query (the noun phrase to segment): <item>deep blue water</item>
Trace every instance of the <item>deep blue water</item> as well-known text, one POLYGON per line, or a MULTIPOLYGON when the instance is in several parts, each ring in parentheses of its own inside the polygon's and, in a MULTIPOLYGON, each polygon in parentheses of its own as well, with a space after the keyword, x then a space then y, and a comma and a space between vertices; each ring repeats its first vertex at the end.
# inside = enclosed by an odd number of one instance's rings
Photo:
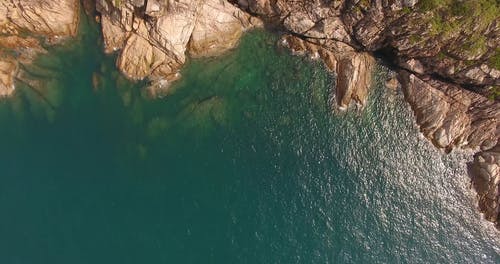
POLYGON ((238 49, 218 58, 189 61, 183 72, 183 79, 172 87, 168 96, 161 99, 149 99, 143 91, 144 83, 129 83, 115 70, 113 56, 105 56, 96 46, 99 34, 94 25, 86 27, 85 22, 79 38, 62 47, 55 48, 26 69, 30 78, 39 82, 33 89, 20 84, 16 97, 0 102, 0 263, 73 263, 469 263, 500 263, 500 234, 478 214, 466 170, 467 153, 442 154, 421 137, 401 93, 385 89, 382 84, 387 69, 378 67, 369 104, 362 111, 332 112, 330 107, 332 79, 318 62, 294 56, 275 46, 276 38, 262 31, 247 33, 238 49), (98 86, 93 88, 92 75, 97 75, 98 86))

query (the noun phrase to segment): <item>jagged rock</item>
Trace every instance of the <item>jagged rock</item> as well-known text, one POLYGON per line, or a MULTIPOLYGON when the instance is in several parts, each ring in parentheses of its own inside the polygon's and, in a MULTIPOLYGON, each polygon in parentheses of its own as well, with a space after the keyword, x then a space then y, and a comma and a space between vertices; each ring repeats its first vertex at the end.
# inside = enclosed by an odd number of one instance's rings
POLYGON ((414 73, 419 74, 424 74, 424 68, 422 64, 419 60, 415 59, 410 59, 401 63, 401 67, 406 69, 414 73))
POLYGON ((489 148, 496 144, 500 135, 500 106, 499 104, 484 97, 451 84, 429 78, 423 79, 404 71, 400 72, 400 78, 406 99, 410 104, 415 114, 417 121, 423 134, 433 142, 437 147, 445 149, 449 151, 455 147, 480 148, 485 149, 489 148))
POLYGON ((118 26, 111 22, 110 18, 107 16, 103 16, 100 21, 101 21, 104 43, 104 49, 105 53, 110 53, 122 49, 129 34, 119 26, 118 26))
POLYGON ((474 160, 469 166, 472 176, 473 185, 478 194, 478 202, 480 210, 484 213, 484 217, 495 224, 497 228, 500 228, 500 148, 500 144, 497 144, 494 148, 481 152, 475 155, 474 160))
POLYGON ((156 67, 160 66, 165 61, 166 57, 165 53, 151 44, 149 41, 135 33, 132 33, 128 39, 126 44, 119 56, 117 63, 118 68, 128 77, 134 80, 141 80, 150 75, 156 67))
POLYGON ((46 0, 5 0, 0 3, 0 30, 9 29, 26 30, 36 34, 51 36, 53 35, 70 36, 74 36, 77 31, 77 27, 79 19, 79 0, 62 0, 58 1, 46 0))
POLYGON ((375 62, 374 58, 367 53, 352 53, 354 54, 344 55, 338 62, 336 91, 337 97, 337 101, 341 109, 347 108, 352 100, 361 106, 365 105, 367 98, 369 89, 371 85, 371 81, 372 69, 375 62))
POLYGON ((414 112, 422 133, 438 147, 449 151, 457 147, 479 149, 484 151, 475 155, 474 162, 468 166, 474 188, 478 194, 479 209, 484 213, 486 219, 495 223, 496 227, 500 228, 499 216, 500 210, 500 191, 499 187, 500 177, 500 104, 475 93, 463 89, 455 85, 436 80, 430 78, 422 79, 405 71, 401 71, 400 77, 405 95, 414 112))
POLYGON ((187 53, 195 57, 216 55, 234 47, 237 43, 243 31, 255 24, 255 20, 249 15, 225 1, 215 0, 177 0, 161 1, 149 0, 142 5, 137 1, 123 0, 118 7, 108 0, 100 0, 97 4, 97 10, 101 13, 102 27, 106 52, 122 49, 117 62, 118 67, 128 78, 138 80, 147 78, 158 83, 150 87, 165 87, 179 76, 180 67, 185 63, 187 53), (144 8, 144 13, 140 12, 144 8))
POLYGON ((145 11, 146 14, 150 16, 155 17, 161 14, 162 7, 160 3, 156 0, 148 0, 147 3, 145 11))
POLYGON ((318 58, 322 60, 330 71, 336 75, 336 82, 334 86, 335 90, 337 103, 340 109, 346 109, 352 101, 362 106, 366 103, 369 90, 371 86, 371 77, 375 61, 373 57, 367 53, 359 52, 352 50, 341 52, 336 52, 314 43, 308 42, 299 38, 289 35, 282 37, 281 44, 292 50, 295 54, 304 55, 308 54, 312 58, 318 58))
POLYGON ((79 17, 79 1, 75 0, 63 0, 59 1, 43 0, 5 0, 0 3, 0 31, 3 35, 0 39, 0 97, 4 97, 12 95, 15 89, 14 81, 19 71, 19 63, 29 63, 35 58, 37 54, 45 52, 37 38, 24 36, 26 32, 39 36, 46 37, 48 43, 57 43, 62 37, 69 36, 74 36, 77 32, 79 17))
POLYGON ((0 61, 0 97, 4 97, 9 96, 13 93, 15 89, 14 82, 15 75, 17 74, 18 66, 17 62, 11 59, 5 58, 1 60, 0 61))
POLYGON ((305 39, 310 38, 341 42, 350 45, 358 51, 383 51, 389 54, 386 58, 399 66, 420 74, 431 75, 438 75, 444 78, 453 79, 455 83, 469 87, 477 86, 475 91, 490 85, 500 85, 500 79, 496 76, 498 69, 485 69, 488 65, 483 66, 488 59, 498 52, 498 43, 500 39, 500 22, 498 18, 488 25, 479 27, 478 23, 468 27, 460 27, 454 30, 440 28, 438 23, 433 23, 433 16, 450 23, 463 18, 458 17, 436 17, 448 15, 444 12, 433 14, 426 12, 420 11, 416 0, 407 0, 385 1, 381 0, 365 1, 344 0, 336 1, 306 0, 230 0, 245 10, 260 16, 265 20, 276 24, 296 36, 305 39), (443 59, 452 63, 442 63, 443 59))
POLYGON ((217 55, 236 46, 244 30, 259 22, 254 20, 239 9, 227 2, 216 0, 206 0, 204 4, 199 9, 195 25, 191 34, 191 38, 188 46, 189 54, 194 57, 213 56, 217 55))
POLYGON ((194 29, 200 6, 203 1, 197 0, 183 0, 179 1, 173 1, 167 2, 168 8, 164 8, 164 13, 158 17, 155 24, 149 29, 149 36, 143 36, 148 38, 163 50, 172 54, 180 63, 184 63, 188 43, 194 29))

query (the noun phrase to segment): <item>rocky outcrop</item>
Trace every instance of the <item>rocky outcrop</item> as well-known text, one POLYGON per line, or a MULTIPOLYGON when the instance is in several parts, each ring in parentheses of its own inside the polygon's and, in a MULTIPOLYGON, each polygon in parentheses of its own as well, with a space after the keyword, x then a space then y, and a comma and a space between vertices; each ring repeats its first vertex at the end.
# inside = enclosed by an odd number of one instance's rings
POLYGON ((307 41, 291 35, 285 35, 282 39, 281 44, 290 49, 296 54, 307 55, 314 59, 321 59, 325 64, 328 70, 336 76, 336 80, 334 85, 335 97, 336 101, 340 110, 344 110, 350 105, 352 101, 356 103, 360 107, 365 105, 371 85, 371 79, 373 67, 375 63, 374 58, 369 53, 363 52, 357 52, 352 48, 344 45, 338 46, 332 45, 328 47, 317 43, 307 41))
POLYGON ((79 17, 79 0, 64 0, 60 1, 46 0, 5 0, 0 3, 0 32, 10 34, 17 35, 19 31, 28 31, 35 34, 54 37, 61 36, 74 36, 77 32, 77 28, 79 17))
POLYGON ((38 54, 46 52, 40 44, 38 39, 31 37, 20 37, 16 35, 12 35, 10 36, 0 37, 0 52, 1 56, 0 63, 0 98, 11 96, 15 90, 15 81, 19 73, 20 63, 29 64, 38 54))
POLYGON ((469 168, 473 176, 473 184, 478 194, 478 202, 480 210, 483 212, 486 219, 494 223, 496 227, 500 229, 500 183, 500 146, 498 143, 494 148, 479 153, 474 156, 474 160, 469 168))
POLYGON ((365 105, 368 94, 368 90, 371 85, 371 81, 372 67, 375 61, 368 53, 356 53, 349 56, 346 56, 341 59, 338 64, 337 77, 337 82, 336 91, 338 103, 341 108, 345 108, 349 106, 351 100, 353 100, 360 105, 365 105))
POLYGON ((245 10, 277 25, 294 36, 310 41, 321 43, 321 46, 328 46, 332 43, 348 45, 358 51, 376 52, 385 55, 386 60, 417 75, 438 76, 475 91, 485 94, 489 93, 488 87, 500 85, 499 53, 498 44, 500 40, 500 19, 497 12, 500 8, 491 1, 447 1, 451 4, 438 3, 433 9, 426 8, 425 3, 438 1, 423 1, 393 0, 389 1, 379 0, 366 1, 348 0, 333 1, 311 0, 230 0, 245 10))
POLYGON ((14 82, 15 75, 16 75, 18 70, 18 66, 16 62, 11 60, 3 59, 4 60, 0 60, 0 97, 4 97, 12 95, 15 89, 14 82))
POLYGON ((422 132, 435 146, 448 152, 455 148, 468 148, 485 152, 476 155, 475 165, 477 173, 471 175, 478 194, 481 209, 489 220, 496 221, 499 209, 498 172, 498 150, 500 107, 499 102, 486 97, 500 94, 500 57, 498 44, 500 40, 500 20, 498 3, 491 1, 461 1, 375 0, 369 1, 347 0, 333 1, 311 0, 229 0, 243 9, 278 27, 290 35, 284 42, 294 51, 308 54, 314 58, 320 58, 336 76, 336 102, 343 109, 352 100, 358 103, 364 103, 369 85, 370 60, 366 60, 366 52, 379 55, 400 73, 398 78, 387 81, 386 86, 394 88, 402 86, 406 99, 410 103, 422 132))
POLYGON ((500 104, 475 93, 465 90, 461 87, 430 78, 420 78, 403 70, 400 74, 400 78, 406 99, 410 104, 414 112, 422 133, 433 142, 435 146, 451 151, 452 148, 458 147, 476 149, 489 149, 496 145, 500 134, 500 104))
POLYGON ((499 217, 500 207, 500 191, 499 187, 500 177, 500 104, 483 96, 466 90, 458 86, 430 78, 421 79, 413 74, 402 70, 400 77, 404 93, 414 112, 422 133, 433 142, 436 147, 444 149, 448 152, 457 147, 475 149, 482 151, 475 155, 469 171, 473 185, 477 193, 479 209, 484 213, 486 219, 493 222, 500 229, 499 217))
POLYGON ((163 1, 149 0, 145 1, 125 0, 121 1, 99 0, 97 4, 97 10, 101 15, 101 20, 106 52, 121 51, 116 65, 129 79, 140 80, 148 77, 153 83, 154 90, 160 90, 179 77, 179 70, 186 61, 186 54, 196 57, 217 55, 234 47, 237 43, 243 31, 259 23, 259 21, 225 1, 215 0, 175 0, 163 1))
MULTIPOLYGON (((281 43, 295 53, 309 56, 313 59, 321 59, 336 78, 334 95, 339 109, 345 109, 353 102, 360 106, 366 102, 369 91, 374 60, 370 54, 379 54, 399 71, 399 81, 393 78, 385 84, 393 89, 401 86, 414 112, 422 133, 437 147, 449 152, 456 148, 468 148, 486 151, 498 144, 500 109, 498 102, 486 99, 488 88, 500 85, 500 70, 495 60, 498 55, 498 44, 500 40, 500 24, 496 6, 476 5, 476 1, 455 1, 452 8, 446 2, 407 0, 338 1, 308 0, 227 0, 248 13, 259 17, 268 24, 285 32, 281 43), (430 2, 436 4, 431 10, 425 6, 430 2), (460 14, 464 9, 469 13, 460 14)), ((235 46, 243 30, 252 26, 252 18, 224 1, 214 0, 184 0, 174 1, 140 0, 117 1, 99 0, 98 4, 107 52, 122 49, 117 64, 124 74, 133 79, 149 78, 156 81, 160 87, 179 77, 178 70, 185 63, 187 53, 194 57, 216 55, 235 46)), ((475 184, 481 198, 485 190, 496 190, 496 180, 485 180, 475 184)), ((486 191, 491 200, 480 198, 481 210, 491 211, 493 196, 498 200, 498 192, 486 191)), ((473 179, 492 179, 491 173, 488 177, 473 177, 473 179)))
POLYGON ((246 14, 240 11, 227 2, 214 0, 206 2, 199 8, 196 20, 187 49, 192 57, 202 57, 218 55, 227 50, 231 49, 236 46, 244 30, 260 22, 246 14))
MULTIPOLYGON (((500 57, 498 45, 500 41, 500 23, 498 2, 490 1, 345 0, 332 1, 322 0, 95 0, 103 33, 105 53, 119 51, 117 66, 128 78, 136 80, 147 78, 152 81, 151 92, 156 96, 173 81, 180 77, 179 70, 189 57, 215 56, 234 47, 245 30, 262 23, 260 19, 284 32, 281 43, 296 53, 307 55, 314 59, 321 59, 336 78, 334 95, 339 109, 345 109, 353 102, 360 106, 364 105, 368 97, 374 60, 372 54, 380 55, 399 72, 398 82, 394 77, 385 83, 393 89, 401 86, 414 112, 422 133, 437 147, 451 152, 454 148, 479 149, 470 168, 474 186, 478 193, 479 206, 487 219, 497 224, 500 210, 499 163, 500 107, 498 102, 485 97, 500 92, 500 57)), ((26 36, 25 32, 46 37, 47 43, 56 43, 62 37, 76 35, 79 16, 79 0, 3 0, 0 5, 0 97, 11 95, 22 63, 29 63, 36 55, 44 51, 38 39, 26 36)), ((93 0, 83 0, 87 11, 91 8, 93 0)), ((95 74, 93 82, 97 86, 98 78, 95 74)))
POLYGON ((29 63, 40 53, 45 51, 42 47, 38 38, 26 36, 25 32, 35 36, 45 37, 48 43, 56 43, 68 36, 73 36, 77 33, 77 29, 79 20, 79 0, 63 0, 59 1, 45 0, 5 0, 0 3, 0 31, 2 35, 0 38, 0 97, 4 97, 12 95, 15 89, 14 83, 19 71, 20 63, 29 63))

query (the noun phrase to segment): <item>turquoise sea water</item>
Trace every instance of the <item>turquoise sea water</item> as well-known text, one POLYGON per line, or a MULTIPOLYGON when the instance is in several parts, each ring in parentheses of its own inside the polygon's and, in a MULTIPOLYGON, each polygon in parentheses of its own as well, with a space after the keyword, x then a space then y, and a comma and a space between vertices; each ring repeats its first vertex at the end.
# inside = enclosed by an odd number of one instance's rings
POLYGON ((331 114, 329 104, 332 79, 319 63, 291 55, 275 45, 276 40, 271 34, 260 31, 247 33, 238 49, 219 58, 190 61, 183 71, 183 79, 174 85, 169 95, 152 101, 140 91, 144 84, 127 82, 115 69, 112 56, 104 56, 96 46, 100 41, 95 25, 88 26, 84 21, 82 33, 76 41, 52 49, 32 66, 27 66, 28 77, 39 82, 37 90, 20 85, 16 98, 0 102, 0 263, 363 263, 500 263, 500 234, 478 214, 465 168, 466 154, 443 155, 421 137, 401 93, 387 90, 381 85, 385 71, 381 66, 376 74, 373 94, 365 110, 331 114), (99 83, 95 89, 92 84, 92 75, 99 83))

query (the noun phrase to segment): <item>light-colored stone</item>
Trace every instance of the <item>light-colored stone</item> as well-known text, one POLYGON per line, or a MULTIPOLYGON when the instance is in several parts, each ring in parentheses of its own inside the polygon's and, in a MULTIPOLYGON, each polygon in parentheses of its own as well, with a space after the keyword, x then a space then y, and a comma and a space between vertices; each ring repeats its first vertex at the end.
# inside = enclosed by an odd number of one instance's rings
POLYGON ((188 48, 190 55, 194 57, 211 56, 219 55, 219 54, 235 47, 239 41, 244 30, 252 26, 250 22, 250 16, 227 2, 218 0, 206 0, 199 10, 194 28, 192 32, 188 48))
MULTIPOLYGON (((244 30, 254 26, 256 20, 249 15, 225 1, 215 0, 172 0, 162 1, 150 0, 145 2, 146 6, 138 6, 139 3, 131 0, 123 0, 119 6, 114 5, 110 0, 100 0, 97 10, 101 12, 103 32, 106 52, 121 49, 117 63, 118 68, 130 79, 139 80, 146 78, 153 82, 149 90, 158 89, 163 90, 167 89, 169 85, 180 77, 180 69, 185 62, 187 54, 196 57, 217 55, 236 46, 244 30), (141 17, 141 8, 145 8, 145 15, 141 17)), ((150 94, 158 94, 156 91, 150 94)))
POLYGON ((410 104, 414 112, 421 130, 423 134, 433 142, 437 147, 446 149, 448 151, 456 147, 479 148, 487 148, 495 145, 500 134, 500 105, 480 95, 465 90, 454 85, 435 80, 429 79, 422 80, 413 74, 401 71, 400 75, 406 99, 410 104))
POLYGON ((118 68, 129 78, 135 80, 141 80, 151 75, 155 68, 159 67, 167 59, 166 54, 159 49, 152 45, 149 41, 135 33, 132 33, 128 39, 124 48, 120 54, 117 63, 118 68))
POLYGON ((36 34, 47 35, 74 36, 77 32, 79 17, 79 0, 62 0, 58 1, 48 0, 4 0, 0 2, 0 29, 12 27, 22 30, 26 30, 36 34))
POLYGON ((337 102, 340 108, 343 109, 347 108, 350 104, 353 101, 362 106, 366 104, 368 93, 371 86, 371 78, 373 66, 375 62, 374 58, 367 53, 355 53, 348 55, 344 54, 338 63, 336 92, 337 98, 337 102))
POLYGON ((2 97, 6 97, 12 95, 15 89, 14 83, 14 79, 17 73, 18 67, 18 66, 17 62, 16 62, 11 59, 3 59, 1 60, 0 61, 0 98, 2 97))
POLYGON ((101 23, 103 35, 104 45, 104 49, 106 53, 111 53, 118 50, 123 49, 126 39, 129 34, 124 30, 120 27, 111 22, 110 18, 107 16, 103 16, 101 19, 101 23))
POLYGON ((148 0, 147 3, 145 11, 146 14, 150 16, 155 17, 161 14, 162 7, 158 0, 148 0))
POLYGON ((25 33, 45 37, 48 44, 57 44, 67 36, 72 36, 76 35, 79 21, 79 7, 80 5, 78 0, 63 0, 59 1, 45 0, 4 0, 0 2, 0 31, 2 35, 0 39, 0 97, 4 97, 12 95, 15 89, 15 85, 14 81, 19 71, 19 64, 28 64, 35 58, 37 54, 46 52, 40 43, 38 38, 25 36, 25 33))
POLYGON ((371 85, 371 78, 375 61, 373 57, 368 53, 356 52, 352 50, 348 51, 340 52, 331 51, 323 46, 312 43, 291 35, 286 35, 280 40, 280 44, 292 50, 293 54, 304 55, 308 55, 313 59, 318 58, 322 60, 329 71, 336 75, 335 89, 337 105, 342 110, 347 109, 353 100, 358 106, 365 106, 371 85))

